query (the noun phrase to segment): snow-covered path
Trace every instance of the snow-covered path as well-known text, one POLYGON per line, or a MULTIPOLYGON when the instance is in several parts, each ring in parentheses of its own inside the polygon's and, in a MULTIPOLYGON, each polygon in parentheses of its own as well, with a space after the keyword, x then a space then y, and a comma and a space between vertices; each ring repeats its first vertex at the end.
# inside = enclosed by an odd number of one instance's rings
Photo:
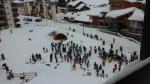
MULTIPOLYGON (((95 84, 102 83, 108 79, 104 78, 100 78, 96 77, 95 72, 92 68, 93 64, 95 61, 99 63, 101 63, 101 59, 98 58, 96 54, 93 54, 93 58, 90 59, 90 67, 92 74, 92 76, 88 77, 82 76, 84 72, 83 70, 77 69, 76 71, 72 71, 71 68, 72 63, 65 63, 67 62, 60 63, 59 67, 56 69, 53 68, 57 65, 53 62, 50 67, 45 65, 45 64, 49 63, 49 55, 51 50, 50 45, 50 43, 54 41, 52 38, 50 38, 48 34, 53 31, 55 31, 66 34, 68 32, 73 35, 74 35, 74 37, 68 36, 68 40, 66 41, 73 41, 76 43, 84 45, 88 47, 93 46, 102 46, 102 45, 101 41, 93 40, 89 38, 82 35, 83 29, 83 27, 77 24, 68 23, 64 23, 49 21, 48 19, 48 26, 45 20, 41 22, 35 22, 33 21, 28 24, 24 24, 25 22, 21 20, 22 28, 14 29, 12 29, 13 33, 13 34, 10 33, 10 29, 4 30, 1 31, 0 37, 2 40, 2 42, 0 42, 0 53, 4 53, 6 57, 6 61, 0 61, 0 65, 6 62, 11 69, 16 73, 29 72, 37 72, 38 76, 27 84, 47 84, 51 83, 56 84, 95 84), (43 60, 35 64, 26 64, 31 56, 32 52, 33 54, 37 53, 41 53, 43 58, 43 60), (49 49, 49 53, 43 53, 43 52, 42 48, 45 47, 49 49), (72 32, 68 30, 69 28, 70 27, 76 29, 76 32, 72 32), (34 29, 33 30, 32 34, 28 31, 32 29, 34 29), (31 40, 33 41, 29 41, 29 38, 33 39, 31 40)), ((125 51, 127 56, 129 51, 130 52, 137 51, 139 55, 140 47, 140 45, 123 38, 112 35, 107 34, 101 32, 96 29, 86 28, 85 26, 85 33, 90 33, 94 35, 97 34, 103 39, 106 41, 106 45, 104 46, 107 50, 110 48, 110 44, 114 41, 111 39, 115 38, 116 39, 116 43, 114 44, 114 48, 117 49, 121 46, 123 46, 124 51, 124 53, 125 51)), ((0 71, 0 84, 20 84, 20 83, 19 79, 7 80, 6 79, 5 73, 1 68, 0 71)), ((112 69, 114 62, 110 63, 106 63, 107 67, 104 67, 105 71, 111 76, 113 76, 112 69)), ((23 16, 19 17, 23 19, 23 16)), ((122 66, 125 67, 126 65, 122 66)))

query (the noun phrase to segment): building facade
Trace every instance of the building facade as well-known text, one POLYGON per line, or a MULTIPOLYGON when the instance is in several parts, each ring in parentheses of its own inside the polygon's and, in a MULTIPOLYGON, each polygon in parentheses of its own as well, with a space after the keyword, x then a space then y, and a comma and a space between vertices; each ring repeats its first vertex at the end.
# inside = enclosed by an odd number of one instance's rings
POLYGON ((0 0, 0 19, 1 17, 0 22, 0 29, 6 29, 10 27, 11 28, 19 27, 17 23, 17 22, 21 21, 17 18, 18 16, 17 12, 18 10, 12 2, 11 0, 0 0))
POLYGON ((14 1, 15 4, 16 2, 18 9, 18 13, 21 15, 26 15, 38 17, 38 16, 42 18, 44 18, 55 19, 56 17, 56 11, 58 10, 57 7, 57 2, 56 1, 44 0, 29 0, 31 1, 26 1, 20 2, 22 1, 18 2, 14 1))
POLYGON ((112 10, 125 9, 125 8, 134 7, 141 9, 145 10, 144 9, 145 4, 140 2, 141 1, 143 0, 138 0, 134 2, 132 2, 129 0, 109 0, 110 8, 112 10))

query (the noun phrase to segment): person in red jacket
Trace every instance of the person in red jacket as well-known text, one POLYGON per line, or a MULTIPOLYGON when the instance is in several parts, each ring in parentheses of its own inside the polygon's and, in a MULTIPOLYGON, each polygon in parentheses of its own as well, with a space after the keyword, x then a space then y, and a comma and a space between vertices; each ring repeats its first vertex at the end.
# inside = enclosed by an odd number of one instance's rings
POLYGON ((73 63, 72 68, 72 70, 76 70, 76 63, 73 63))

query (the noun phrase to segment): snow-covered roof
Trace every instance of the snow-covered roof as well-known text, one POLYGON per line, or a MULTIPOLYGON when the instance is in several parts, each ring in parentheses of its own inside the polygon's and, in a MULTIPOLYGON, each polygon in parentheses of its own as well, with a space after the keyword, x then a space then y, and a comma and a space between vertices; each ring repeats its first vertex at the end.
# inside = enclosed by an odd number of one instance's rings
POLYGON ((136 10, 134 10, 133 14, 127 19, 131 20, 140 21, 144 21, 144 11, 140 9, 136 8, 136 10))
POLYGON ((14 3, 20 3, 29 2, 33 2, 35 0, 13 0, 14 3))
POLYGON ((98 4, 96 5, 108 4, 109 2, 109 0, 80 0, 87 4, 92 4, 90 5, 96 4, 94 5, 98 4))
POLYGON ((107 13, 106 16, 107 17, 112 18, 116 18, 122 15, 124 15, 128 13, 133 12, 133 14, 127 19, 129 20, 142 21, 144 20, 144 11, 135 7, 131 7, 129 8, 117 10, 113 10, 107 13))
MULTIPOLYGON (((37 0, 13 0, 14 3, 21 3, 30 2, 34 2, 39 1, 37 0)), ((54 2, 55 1, 59 1, 57 0, 46 0, 49 1, 54 2)), ((41 2, 45 2, 45 0, 39 0, 41 2)))
POLYGON ((85 4, 81 4, 75 9, 79 9, 79 10, 85 6, 85 4))
POLYGON ((132 2, 140 2, 144 4, 146 3, 146 0, 126 0, 126 1, 134 3, 132 2))
POLYGON ((107 13, 106 16, 107 17, 112 18, 116 18, 120 16, 131 12, 135 10, 137 8, 133 7, 129 7, 131 8, 121 9, 117 10, 113 10, 107 13))
POLYGON ((93 1, 89 0, 75 0, 77 1, 72 1, 67 4, 70 5, 74 6, 80 2, 81 1, 88 5, 94 5, 92 6, 97 5, 109 4, 109 0, 91 0, 93 1))
POLYGON ((67 4, 68 5, 74 6, 77 5, 80 1, 72 1, 67 4))
POLYGON ((96 8, 92 10, 91 11, 89 14, 89 15, 94 16, 100 16, 101 17, 102 16, 101 12, 109 12, 110 10, 110 5, 106 7, 96 8))
POLYGON ((110 10, 110 6, 106 6, 108 7, 94 8, 92 8, 92 9, 80 12, 76 13, 70 12, 66 14, 66 17, 70 18, 74 18, 74 20, 80 21, 89 22, 90 20, 90 15, 102 16, 101 13, 102 12, 108 12, 110 10), (72 13, 73 13, 73 14, 72 15, 72 13))

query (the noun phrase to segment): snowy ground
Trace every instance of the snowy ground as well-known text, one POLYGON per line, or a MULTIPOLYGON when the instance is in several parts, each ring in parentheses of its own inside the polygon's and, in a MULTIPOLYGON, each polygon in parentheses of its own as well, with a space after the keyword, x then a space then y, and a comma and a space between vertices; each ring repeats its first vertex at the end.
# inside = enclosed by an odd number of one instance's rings
MULTIPOLYGON (((50 38, 48 34, 53 31, 55 31, 60 32, 65 34, 68 32, 73 35, 74 35, 74 37, 68 36, 69 39, 66 41, 70 41, 72 40, 76 43, 87 46, 89 49, 89 46, 102 46, 102 45, 101 41, 98 41, 94 39, 91 39, 82 35, 83 29, 83 27, 77 24, 70 23, 64 22, 56 22, 48 20, 46 23, 46 20, 45 20, 41 22, 35 22, 33 21, 28 24, 24 24, 25 22, 21 20, 22 28, 12 29, 14 34, 10 34, 10 29, 0 31, 0 37, 2 40, 2 42, 0 42, 0 53, 4 53, 6 57, 6 61, 0 61, 0 65, 6 62, 8 66, 12 69, 14 73, 31 72, 37 72, 38 76, 26 84, 50 84, 48 83, 58 84, 101 84, 107 80, 107 78, 96 77, 96 73, 93 69, 93 64, 95 61, 99 63, 101 63, 102 60, 98 58, 97 54, 93 54, 93 56, 90 60, 90 71, 92 72, 92 76, 81 76, 87 72, 77 68, 77 70, 72 72, 71 68, 72 64, 70 63, 64 62, 60 63, 60 64, 57 69, 53 68, 57 65, 54 63, 52 63, 51 66, 46 66, 45 64, 49 63, 49 55, 51 50, 50 45, 50 43, 54 41, 52 38, 50 38), (26 64, 26 62, 28 62, 30 57, 32 53, 42 53, 43 60, 38 62, 35 64, 26 64), (49 49, 49 53, 44 53, 42 49, 44 47, 45 47, 49 49), (69 31, 69 27, 76 29, 76 32, 73 32, 69 31), (28 31, 32 29, 34 29, 33 30, 32 34, 28 31), (27 40, 31 37, 32 41, 27 40)), ((124 54, 125 52, 127 56, 130 55, 130 52, 137 51, 139 55, 140 49, 140 45, 123 38, 112 35, 107 34, 101 32, 96 29, 93 29, 84 27, 85 33, 98 34, 99 36, 100 37, 106 41, 106 45, 102 47, 104 47, 108 50, 110 48, 110 44, 114 41, 111 39, 115 38, 116 39, 116 43, 114 44, 114 48, 117 49, 121 46, 123 46, 124 54)), ((0 84, 20 84, 21 81, 17 78, 16 78, 12 80, 7 80, 6 78, 6 74, 4 70, 0 69, 0 84)), ((114 62, 110 63, 106 63, 106 67, 104 67, 105 72, 110 75, 107 77, 112 77, 114 74, 112 72, 113 65, 117 62, 114 62)), ((123 68, 127 65, 123 64, 123 68)), ((25 16, 20 16, 20 18, 24 17, 25 16)))

